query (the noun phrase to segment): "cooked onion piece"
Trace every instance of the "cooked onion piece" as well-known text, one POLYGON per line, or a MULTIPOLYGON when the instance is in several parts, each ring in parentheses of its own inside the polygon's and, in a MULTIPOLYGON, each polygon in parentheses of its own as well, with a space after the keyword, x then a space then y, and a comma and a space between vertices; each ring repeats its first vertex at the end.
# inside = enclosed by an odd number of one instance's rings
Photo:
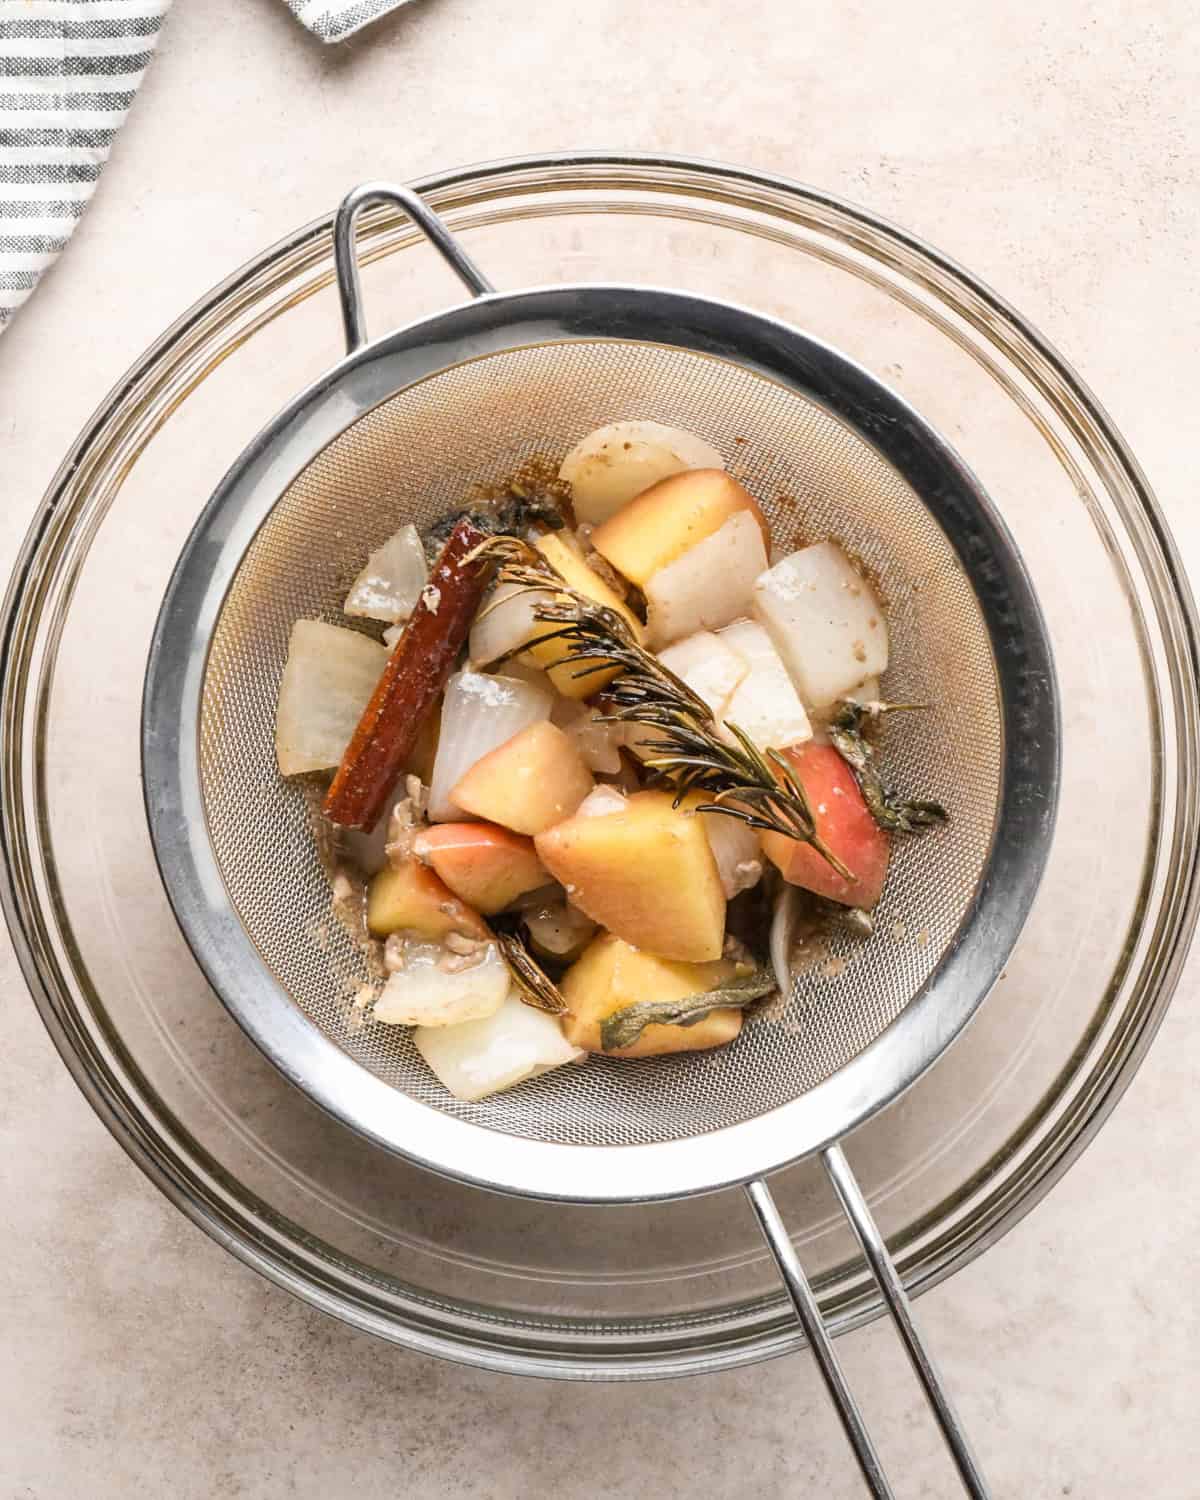
POLYGON ((393 972, 374 1004, 373 1017, 382 1023, 438 1027, 447 1027, 485 1018, 499 1010, 509 992, 510 980, 507 966, 495 943, 475 943, 476 952, 456 953, 437 943, 409 942, 404 944, 400 967, 393 972))
POLYGON ((477 1101, 562 1065, 582 1059, 584 1053, 566 1041, 555 1017, 524 1004, 510 993, 498 1010, 486 1018, 458 1025, 416 1029, 413 1039, 424 1060, 443 1085, 459 1100, 477 1101))
POLYGON ((637 495, 660 480, 690 468, 724 468, 723 456, 710 444, 689 432, 651 421, 617 421, 589 433, 568 453, 559 470, 560 477, 570 482, 576 516, 581 523, 599 524, 637 495))
POLYGON ((410 524, 403 527, 369 555, 367 562, 355 581, 343 605, 345 614, 380 620, 392 625, 410 616, 428 580, 428 570, 424 550, 416 527, 410 524))
POLYGON ((293 625, 278 697, 276 724, 276 747, 280 771, 284 776, 337 767, 378 681, 388 654, 385 647, 356 631, 314 620, 299 620, 293 625))

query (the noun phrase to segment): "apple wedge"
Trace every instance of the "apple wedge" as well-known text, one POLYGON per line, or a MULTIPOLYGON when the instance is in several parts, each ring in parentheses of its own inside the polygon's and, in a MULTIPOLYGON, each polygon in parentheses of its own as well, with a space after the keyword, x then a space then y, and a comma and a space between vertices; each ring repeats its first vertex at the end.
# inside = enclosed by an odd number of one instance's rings
POLYGON ((748 662, 727 643, 711 632, 702 631, 681 640, 658 653, 659 661, 689 686, 706 703, 717 723, 724 717, 729 700, 749 670, 748 662))
POLYGON ((745 510, 754 517, 766 548, 770 546, 769 528, 755 500, 739 483, 721 469, 695 469, 666 478, 642 493, 593 532, 591 540, 596 550, 622 574, 643 588, 651 576, 718 530, 734 515, 745 510))
POLYGON ((417 858, 427 863, 456 896, 483 915, 495 915, 519 896, 549 883, 549 876, 541 864, 530 839, 490 823, 466 822, 437 824, 418 834, 412 849, 417 858))
POLYGON ((637 792, 610 813, 572 817, 547 829, 534 839, 542 864, 565 888, 573 905, 627 942, 663 957, 699 963, 722 956, 726 907, 719 874, 701 817, 673 806, 671 792, 637 792))
POLYGON ((770 831, 762 835, 762 848, 787 881, 846 905, 868 909, 878 904, 886 875, 890 846, 889 835, 878 826, 868 809, 851 770, 834 746, 811 743, 786 751, 786 756, 812 807, 817 835, 855 878, 847 881, 809 844, 770 831))
POLYGON ((725 521, 720 528, 653 574, 646 582, 647 634, 655 650, 699 631, 712 631, 750 613, 757 578, 768 568, 768 553, 754 513, 742 509, 725 521))
POLYGON ((585 1051, 623 1058, 647 1057, 676 1052, 703 1050, 726 1044, 737 1037, 742 1027, 742 1010, 728 1007, 717 1009, 690 1026, 648 1024, 634 1044, 605 1051, 601 1043, 601 1023, 614 1012, 642 1002, 679 1000, 707 992, 730 979, 735 974, 735 963, 722 959, 701 963, 670 961, 639 950, 608 932, 597 937, 562 978, 560 988, 571 1014, 562 1020, 563 1034, 569 1042, 585 1051))
MULTIPOLYGON (((549 578, 545 589, 533 589, 502 582, 489 597, 472 627, 469 649, 472 662, 479 667, 512 655, 530 641, 554 627, 537 619, 538 608, 552 602, 557 595, 549 578)), ((553 532, 537 538, 535 547, 573 591, 616 612, 623 618, 637 641, 642 641, 645 630, 618 593, 573 549, 553 532)), ((565 697, 577 700, 595 695, 615 674, 610 670, 581 673, 588 662, 565 663, 568 647, 561 641, 547 640, 521 653, 520 662, 545 671, 551 684, 565 697)))
MULTIPOLYGON (((714 723, 721 725, 729 700, 749 669, 739 654, 728 647, 715 633, 701 631, 659 652, 658 659, 700 697, 710 710, 714 723)), ((655 742, 661 741, 661 733, 653 727, 629 721, 619 726, 624 747, 641 760, 653 758, 655 742)))
POLYGON ((881 676, 889 664, 889 640, 885 614, 871 585, 836 543, 827 541, 795 551, 760 576, 754 588, 754 610, 768 631, 803 699, 811 709, 821 709, 848 695, 868 678, 881 676))
POLYGON ((463 903, 433 871, 413 858, 398 866, 387 865, 372 878, 368 889, 367 926, 372 936, 384 938, 397 931, 410 932, 433 942, 439 941, 452 932, 475 939, 486 939, 490 933, 478 913, 463 903))
POLYGON ((783 748, 809 740, 813 734, 809 718, 783 663, 763 626, 749 620, 740 620, 722 630, 717 637, 743 660, 747 671, 726 703, 723 717, 741 728, 760 749, 783 748))
POLYGON ((469 814, 523 834, 534 835, 571 816, 594 786, 594 780, 574 743, 561 729, 545 720, 529 726, 476 762, 451 791, 451 800, 469 814))

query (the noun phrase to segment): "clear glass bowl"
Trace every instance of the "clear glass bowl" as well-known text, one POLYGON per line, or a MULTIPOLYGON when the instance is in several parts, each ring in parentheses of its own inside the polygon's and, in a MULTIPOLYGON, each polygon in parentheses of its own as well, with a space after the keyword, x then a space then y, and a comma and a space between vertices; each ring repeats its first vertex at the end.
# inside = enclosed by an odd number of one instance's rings
MULTIPOLYGON (((274 412, 341 354, 327 219, 267 251, 184 315, 119 383, 66 459, 31 529, 7 598, 2 689, 4 906, 33 996, 69 1068, 113 1134, 176 1204, 232 1252, 315 1305, 398 1343, 496 1368, 544 1375, 629 1378, 710 1370, 787 1351, 801 1342, 740 1194, 646 1207, 581 1209, 503 1199, 433 1178, 351 1136, 279 1077, 252 1047, 205 984, 171 917, 149 847, 139 783, 138 723, 147 645, 165 583, 187 531, 226 467, 274 412)), ((1004 512, 1042 598, 1054 644, 1064 707, 1064 787, 1054 849, 1034 912, 1002 980, 962 1039, 909 1094, 853 1136, 847 1149, 912 1289, 922 1291, 991 1244, 1045 1192, 1087 1142, 1132 1076, 1169 1000, 1197 913, 1197 628, 1177 556, 1137 466, 1086 386, 1015 312, 944 257, 862 211, 796 184, 697 161, 543 156, 447 173, 420 185, 499 287, 607 279, 670 285, 749 305, 807 328, 896 386, 957 448, 1004 512)), ((802 1164, 777 1178, 779 1201, 836 1332, 876 1315, 881 1305, 817 1172, 802 1164)), ((460 299, 449 273, 407 225, 376 213, 363 246, 365 298, 375 333, 460 299)))

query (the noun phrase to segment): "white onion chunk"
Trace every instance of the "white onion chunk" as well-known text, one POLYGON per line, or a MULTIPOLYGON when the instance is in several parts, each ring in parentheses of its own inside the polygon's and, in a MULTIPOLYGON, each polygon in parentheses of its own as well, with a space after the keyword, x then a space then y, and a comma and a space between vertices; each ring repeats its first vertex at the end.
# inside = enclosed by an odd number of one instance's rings
POLYGON ((761 576, 755 587, 754 612, 766 627, 803 700, 813 709, 823 708, 848 695, 868 678, 880 676, 888 666, 889 644, 886 618, 872 587, 835 543, 825 542, 793 552, 761 576))
POLYGON ((343 606, 346 615, 370 618, 392 624, 409 619, 428 580, 428 568, 423 548, 416 527, 410 524, 403 527, 369 555, 367 562, 352 586, 343 606))
POLYGON ((577 521, 595 526, 603 522, 637 495, 659 481, 690 468, 725 468, 722 456, 711 444, 689 432, 653 421, 627 420, 610 423, 586 435, 567 455, 560 468, 560 477, 570 482, 577 521))
POLYGON ((276 745, 279 768, 284 776, 337 767, 387 661, 387 649, 361 633, 320 621, 300 619, 293 624, 277 702, 276 745))
POLYGON ((499 1010, 509 992, 511 980, 507 966, 496 945, 489 943, 476 961, 446 952, 440 944, 408 943, 405 950, 403 966, 391 975, 375 1002, 372 1014, 381 1023, 443 1028, 483 1019, 499 1010))
POLYGON ((487 1018, 453 1026, 416 1029, 413 1040, 428 1066, 450 1093, 462 1101, 477 1101, 566 1063, 581 1060, 585 1054, 565 1040, 555 1017, 524 1004, 510 992, 501 1007, 487 1018))

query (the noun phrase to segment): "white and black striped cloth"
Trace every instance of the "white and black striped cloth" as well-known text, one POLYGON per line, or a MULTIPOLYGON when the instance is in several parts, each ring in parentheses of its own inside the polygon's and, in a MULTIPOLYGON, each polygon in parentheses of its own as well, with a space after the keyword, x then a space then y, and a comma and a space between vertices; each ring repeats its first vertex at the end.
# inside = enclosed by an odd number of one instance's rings
MULTIPOLYGON (((0 0, 0 333, 68 241, 93 192, 113 142, 140 83, 171 0, 0 0)), ((404 0, 287 0, 290 10, 323 41, 336 42, 400 5, 404 0)))
POLYGON ((344 38, 402 4, 406 0, 285 0, 289 7, 305 26, 325 42, 334 42, 344 38))

